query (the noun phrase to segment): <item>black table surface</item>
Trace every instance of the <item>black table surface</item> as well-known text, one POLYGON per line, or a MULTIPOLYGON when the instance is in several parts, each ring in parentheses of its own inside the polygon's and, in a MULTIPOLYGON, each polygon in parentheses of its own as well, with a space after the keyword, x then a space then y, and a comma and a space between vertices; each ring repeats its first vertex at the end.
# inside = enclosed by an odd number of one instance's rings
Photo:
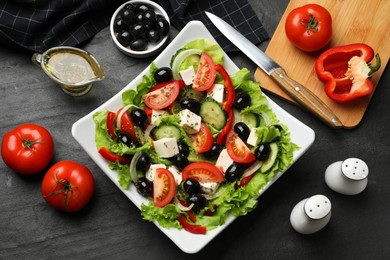
MULTIPOLYGON (((385 71, 361 123, 354 130, 332 129, 307 112, 278 98, 271 96, 279 105, 315 131, 316 138, 311 148, 268 190, 260 197, 257 209, 245 216, 237 219, 197 254, 185 254, 152 223, 142 220, 139 211, 90 158, 71 135, 72 124, 109 99, 140 73, 154 58, 136 59, 125 56, 115 48, 107 27, 81 48, 93 53, 107 72, 106 80, 95 84, 92 90, 85 96, 78 98, 69 97, 45 75, 42 70, 31 62, 31 55, 0 46, 0 87, 1 93, 0 136, 20 124, 30 122, 45 126, 52 133, 55 143, 55 153, 51 164, 61 160, 70 159, 84 164, 94 173, 96 184, 95 194, 86 208, 72 215, 57 211, 48 206, 41 196, 40 187, 44 173, 33 176, 24 176, 17 174, 0 161, 0 259, 112 258, 117 259, 258 259, 389 259, 390 255, 390 171, 390 134, 389 106, 390 102, 390 75, 388 66, 385 71), (365 161, 369 168, 368 187, 362 193, 352 196, 341 195, 328 188, 324 180, 325 169, 333 162, 344 160, 354 156, 365 161), (323 194, 332 201, 332 216, 328 225, 321 231, 312 235, 302 235, 294 231, 289 220, 291 211, 298 201, 316 194, 323 194)), ((286 0, 272 1, 250 0, 252 5, 271 37, 288 3, 286 0)), ((237 65, 255 71, 255 65, 240 52, 231 56, 237 65)), ((259 48, 265 50, 268 43, 262 43, 259 48)), ((173 29, 171 38, 178 34, 173 29)))

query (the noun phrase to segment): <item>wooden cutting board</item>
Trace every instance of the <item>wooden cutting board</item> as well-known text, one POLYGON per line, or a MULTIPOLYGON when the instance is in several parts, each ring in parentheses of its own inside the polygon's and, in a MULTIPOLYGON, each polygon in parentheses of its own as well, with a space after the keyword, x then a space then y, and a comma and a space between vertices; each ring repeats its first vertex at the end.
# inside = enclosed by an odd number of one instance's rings
MULTIPOLYGON (((375 52, 380 54, 382 61, 382 65, 379 71, 376 72, 371 79, 376 87, 390 57, 390 0, 319 0, 314 3, 324 6, 330 13, 333 20, 333 34, 330 43, 321 51, 310 53, 304 52, 293 46, 288 40, 285 34, 285 20, 289 12, 295 8, 314 2, 310 0, 292 0, 289 4, 267 48, 266 53, 285 69, 288 75, 296 81, 302 84, 316 94, 338 117, 346 128, 352 128, 358 125, 363 117, 371 99, 372 95, 347 104, 342 104, 334 102, 328 98, 324 91, 324 84, 318 80, 314 68, 315 62, 321 52, 330 47, 354 43, 363 43, 367 44, 373 48, 375 52)), ((259 68, 255 72, 254 78, 261 83, 261 87, 265 90, 283 98, 296 104, 292 99, 288 96, 259 68)), ((375 64, 375 58, 372 63, 375 64)))

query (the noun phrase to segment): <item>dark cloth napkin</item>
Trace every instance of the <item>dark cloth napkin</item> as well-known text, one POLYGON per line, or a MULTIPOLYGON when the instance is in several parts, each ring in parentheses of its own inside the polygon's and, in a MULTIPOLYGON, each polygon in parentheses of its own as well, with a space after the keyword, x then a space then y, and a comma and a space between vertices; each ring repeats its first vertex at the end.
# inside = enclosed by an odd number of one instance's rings
POLYGON ((167 12, 171 20, 171 24, 180 30, 191 20, 198 20, 203 22, 217 41, 227 53, 239 50, 224 36, 220 32, 211 22, 205 13, 205 11, 211 12, 224 20, 234 27, 256 45, 270 38, 269 37, 266 31, 247 0, 156 0, 167 12))
MULTIPOLYGON (((127 0, 0 0, 0 43, 16 48, 41 53, 52 47, 64 45, 69 46, 77 46, 91 38, 110 23, 110 19, 117 7, 127 0)), ((226 52, 231 52, 237 50, 211 23, 204 11, 212 12, 232 25, 255 44, 268 39, 268 35, 247 0, 154 0, 165 9, 170 17, 173 26, 180 30, 191 20, 199 20, 203 22, 226 52)))
POLYGON ((0 0, 0 42, 9 46, 25 50, 37 52, 43 52, 51 47, 63 45, 70 46, 76 46, 84 42, 92 37, 98 32, 109 24, 112 15, 116 8, 125 1, 113 0, 0 0))

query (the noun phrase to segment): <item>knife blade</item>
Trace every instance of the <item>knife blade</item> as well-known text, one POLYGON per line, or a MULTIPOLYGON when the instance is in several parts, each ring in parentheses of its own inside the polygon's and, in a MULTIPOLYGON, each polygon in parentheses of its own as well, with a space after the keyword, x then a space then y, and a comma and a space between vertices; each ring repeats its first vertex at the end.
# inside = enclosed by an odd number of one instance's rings
POLYGON ((300 105, 315 115, 320 119, 332 127, 336 128, 345 127, 334 113, 328 108, 326 104, 307 88, 290 78, 282 67, 263 52, 256 46, 240 33, 237 31, 230 25, 217 16, 209 12, 205 12, 208 17, 220 32, 254 62, 268 75, 278 84, 278 86, 300 105))

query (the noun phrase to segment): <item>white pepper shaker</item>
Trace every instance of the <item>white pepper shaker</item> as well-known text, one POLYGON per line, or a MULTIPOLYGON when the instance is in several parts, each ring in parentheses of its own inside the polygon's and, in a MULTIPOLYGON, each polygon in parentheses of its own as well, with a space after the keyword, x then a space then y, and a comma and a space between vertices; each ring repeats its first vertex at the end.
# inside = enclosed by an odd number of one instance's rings
POLYGON ((302 234, 311 234, 317 232, 326 226, 330 220, 331 214, 331 202, 326 196, 318 194, 300 201, 293 209, 290 216, 290 221, 293 228, 298 232, 302 234))
POLYGON ((366 163, 360 159, 356 158, 350 158, 342 161, 335 162, 328 166, 325 172, 325 181, 328 186, 333 190, 339 193, 346 195, 353 195, 357 194, 361 192, 366 188, 368 182, 368 178, 369 171, 368 167, 366 163))

